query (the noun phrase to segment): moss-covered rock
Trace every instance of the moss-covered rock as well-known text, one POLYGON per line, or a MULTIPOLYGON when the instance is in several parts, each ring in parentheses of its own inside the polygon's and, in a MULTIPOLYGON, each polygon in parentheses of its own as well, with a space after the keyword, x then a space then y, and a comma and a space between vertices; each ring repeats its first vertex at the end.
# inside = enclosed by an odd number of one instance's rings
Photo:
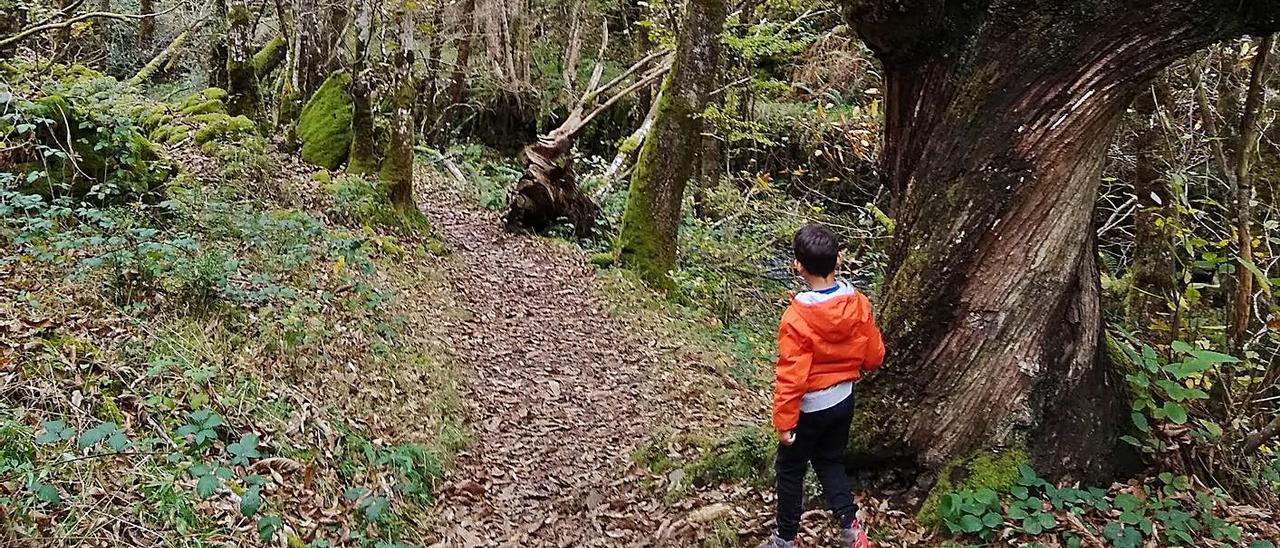
POLYGON ((252 135, 255 131, 255 124, 245 116, 230 116, 224 113, 210 113, 194 116, 192 120, 197 128, 192 136, 197 144, 203 144, 215 140, 220 140, 228 142, 233 142, 246 135, 252 135))
POLYGON ((342 70, 332 74, 306 103, 300 115, 297 127, 297 135, 302 144, 301 155, 304 160, 318 166, 328 169, 336 169, 346 160, 352 141, 351 121, 352 117, 352 100, 348 90, 351 76, 342 70))
POLYGON ((224 101, 227 96, 227 92, 221 88, 211 87, 193 95, 183 102, 179 108, 182 113, 190 115, 205 114, 217 112, 226 113, 226 107, 224 101))

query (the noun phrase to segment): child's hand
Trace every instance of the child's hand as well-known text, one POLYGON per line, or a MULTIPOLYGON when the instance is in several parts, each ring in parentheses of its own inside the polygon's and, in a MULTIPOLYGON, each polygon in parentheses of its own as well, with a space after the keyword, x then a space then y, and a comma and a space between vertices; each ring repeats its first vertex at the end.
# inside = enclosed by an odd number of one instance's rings
POLYGON ((793 430, 789 430, 785 431, 778 431, 778 439, 781 444, 785 446, 789 446, 793 444, 796 438, 796 436, 793 430))

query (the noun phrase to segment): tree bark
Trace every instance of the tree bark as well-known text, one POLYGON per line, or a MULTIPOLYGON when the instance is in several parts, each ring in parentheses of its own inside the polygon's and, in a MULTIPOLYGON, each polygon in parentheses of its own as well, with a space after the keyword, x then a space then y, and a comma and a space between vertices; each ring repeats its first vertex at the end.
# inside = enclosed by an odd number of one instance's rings
POLYGON ((254 52, 252 46, 252 17, 245 0, 228 0, 227 5, 227 113, 233 116, 242 115, 256 121, 260 116, 261 100, 257 78, 252 57, 254 52))
POLYGON ((1253 239, 1251 227, 1251 204, 1253 188, 1250 170, 1259 132, 1257 117, 1264 91, 1269 55, 1272 48, 1273 38, 1269 36, 1262 40, 1253 61, 1250 81, 1243 110, 1240 119, 1239 139, 1236 148, 1233 179, 1235 183, 1232 207, 1234 213, 1237 251, 1241 265, 1237 270, 1236 283, 1231 314, 1230 332, 1232 349, 1242 354, 1248 337, 1253 297, 1253 271, 1244 265, 1253 266, 1253 239))
POLYGON ((1133 145, 1136 157, 1133 190, 1138 204, 1134 212, 1135 244, 1131 281, 1126 300, 1126 308, 1129 321, 1140 329, 1142 340, 1154 346, 1169 345, 1177 336, 1176 304, 1178 300, 1174 239, 1177 211, 1170 182, 1161 164, 1165 159, 1162 153, 1164 133, 1160 105, 1169 100, 1168 82, 1161 77, 1149 89, 1139 94, 1133 104, 1138 126, 1133 145))
POLYGON ((569 11, 569 20, 566 32, 566 52, 562 69, 563 95, 566 104, 570 104, 576 96, 577 78, 579 64, 581 55, 582 39, 582 15, 584 0, 571 0, 569 11))
POLYGON ((228 80, 227 72, 228 60, 227 29, 227 20, 220 15, 227 13, 227 0, 213 0, 213 10, 212 23, 210 27, 210 46, 208 62, 208 87, 226 88, 228 80))
POLYGON ((372 4, 373 0, 360 0, 356 17, 356 38, 355 49, 353 53, 351 94, 352 98, 352 141, 348 159, 347 172, 360 175, 370 175, 377 173, 380 161, 374 124, 372 78, 369 63, 369 50, 374 31, 374 16, 372 4))
POLYGON ((392 96, 392 112, 389 124, 387 149, 380 172, 380 178, 387 187, 392 205, 402 213, 416 210, 413 194, 414 107, 416 86, 413 81, 414 51, 416 47, 414 33, 413 12, 406 8, 400 8, 395 17, 399 36, 389 79, 392 96))
POLYGON ((155 13, 153 0, 139 0, 139 15, 146 18, 139 20, 138 37, 139 49, 144 52, 150 52, 154 46, 154 32, 155 28, 154 17, 144 17, 155 13))
POLYGON ((673 66, 664 83, 651 137, 646 139, 636 163, 618 238, 619 256, 623 265, 636 271, 646 282, 661 287, 670 287, 669 273, 676 265, 676 247, 685 187, 695 172, 701 146, 703 121, 699 115, 705 110, 720 63, 720 36, 726 17, 726 6, 724 0, 689 0, 679 33, 673 66))
POLYGON ((466 0, 462 6, 460 26, 462 33, 456 48, 457 53, 453 72, 450 93, 451 105, 457 105, 462 103, 466 100, 467 84, 467 77, 473 40, 472 36, 475 31, 475 0, 466 0))
POLYGON ((1129 418, 1123 379, 1104 364, 1099 351, 1102 327, 1092 218, 1103 155, 1126 106, 1169 63, 1222 38, 1280 26, 1280 5, 1266 0, 1167 0, 1033 0, 998 3, 945 3, 932 1, 860 0, 851 5, 851 21, 883 63, 886 82, 886 132, 882 172, 891 195, 896 224, 880 319, 890 353, 887 367, 861 390, 858 450, 924 469, 923 484, 951 463, 971 458, 977 450, 1024 447, 1038 471, 1050 478, 1104 479, 1126 460, 1117 436, 1129 418))

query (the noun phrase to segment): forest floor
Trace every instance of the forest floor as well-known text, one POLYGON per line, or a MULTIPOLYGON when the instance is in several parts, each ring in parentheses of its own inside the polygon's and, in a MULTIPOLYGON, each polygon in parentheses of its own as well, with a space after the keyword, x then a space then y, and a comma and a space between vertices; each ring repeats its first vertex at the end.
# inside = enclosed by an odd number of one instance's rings
MULTIPOLYGON (((624 546, 747 545, 766 535, 772 525, 772 485, 716 481, 733 475, 707 468, 744 466, 726 456, 723 438, 737 431, 760 433, 768 405, 767 394, 743 387, 724 372, 722 351, 688 336, 691 320, 673 316, 647 291, 622 277, 596 271, 579 248, 554 240, 504 232, 495 212, 479 209, 440 190, 421 207, 454 255, 447 277, 466 318, 443 320, 455 343, 453 354, 469 373, 461 390, 472 444, 459 455, 442 488, 438 511, 443 546, 624 546)), ((831 536, 822 511, 805 515, 805 536, 816 541, 831 536)), ((766 437, 755 460, 745 466, 771 467, 766 437)))

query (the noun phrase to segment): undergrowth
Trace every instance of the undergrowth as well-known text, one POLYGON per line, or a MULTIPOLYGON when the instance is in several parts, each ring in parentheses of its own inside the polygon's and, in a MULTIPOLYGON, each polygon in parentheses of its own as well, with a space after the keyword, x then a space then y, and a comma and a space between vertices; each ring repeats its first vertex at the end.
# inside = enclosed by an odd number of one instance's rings
POLYGON ((0 276, 7 281, 0 298, 0 539, 4 543, 101 541, 180 545, 280 543, 321 545, 395 542, 424 536, 422 515, 450 458, 465 442, 456 372, 439 337, 418 325, 425 308, 437 312, 449 305, 408 299, 404 292, 439 286, 440 250, 425 221, 378 216, 386 196, 367 183, 345 179, 309 201, 334 204, 330 211, 294 209, 258 191, 265 176, 281 173, 255 131, 203 131, 226 120, 204 116, 221 110, 216 93, 204 93, 184 104, 200 115, 182 117, 183 104, 155 103, 83 68, 6 89, 0 132, 34 156, 75 164, 87 158, 85 150, 110 150, 110 169, 68 176, 24 156, 0 156, 0 276), (119 142, 143 142, 147 124, 173 127, 177 119, 203 142, 179 138, 148 146, 120 147, 119 142), (69 145, 51 138, 68 121, 49 116, 46 104, 72 104, 81 134, 69 145), (411 398, 387 386, 415 386, 411 398))

